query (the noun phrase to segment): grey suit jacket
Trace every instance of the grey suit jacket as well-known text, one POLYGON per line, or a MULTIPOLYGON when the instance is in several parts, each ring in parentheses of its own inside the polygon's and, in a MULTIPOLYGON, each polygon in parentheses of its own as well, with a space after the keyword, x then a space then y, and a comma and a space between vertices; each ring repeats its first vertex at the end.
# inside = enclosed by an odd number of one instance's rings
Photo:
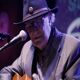
MULTIPOLYGON (((0 80, 11 80, 13 75, 15 74, 13 73, 19 73, 20 75, 25 74, 29 75, 30 77, 31 75, 32 63, 34 55, 35 48, 34 47, 32 43, 32 41, 28 41, 23 47, 23 49, 22 49, 20 57, 16 59, 12 65, 4 68, 0 71, 0 80)), ((51 75, 50 75, 48 80, 61 80, 62 78, 62 73, 63 73, 65 69, 64 70, 65 65, 66 65, 66 69, 70 64, 71 66, 71 62, 74 58, 73 57, 74 54, 78 55, 77 54, 80 54, 80 51, 77 53, 78 47, 78 46, 80 43, 80 41, 75 38, 71 36, 65 35, 65 36, 62 40, 61 42, 62 46, 60 53, 61 54, 58 60, 57 58, 56 61, 57 62, 55 66, 55 70, 52 71, 51 75), (67 63, 67 66, 66 64, 67 63)), ((79 65, 80 67, 80 57, 65 73, 65 75, 64 80, 79 80, 80 78, 80 73, 78 72, 76 72, 80 70, 79 65)), ((42 79, 41 77, 41 80, 45 80, 44 76, 42 79)))

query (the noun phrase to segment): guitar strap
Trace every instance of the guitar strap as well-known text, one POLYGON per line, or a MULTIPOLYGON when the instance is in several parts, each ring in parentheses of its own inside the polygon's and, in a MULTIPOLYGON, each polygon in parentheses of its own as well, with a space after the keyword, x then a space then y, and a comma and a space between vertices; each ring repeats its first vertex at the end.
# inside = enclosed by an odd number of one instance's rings
POLYGON ((35 46, 35 50, 32 63, 32 70, 31 68, 32 74, 34 73, 37 73, 37 52, 38 50, 35 46))

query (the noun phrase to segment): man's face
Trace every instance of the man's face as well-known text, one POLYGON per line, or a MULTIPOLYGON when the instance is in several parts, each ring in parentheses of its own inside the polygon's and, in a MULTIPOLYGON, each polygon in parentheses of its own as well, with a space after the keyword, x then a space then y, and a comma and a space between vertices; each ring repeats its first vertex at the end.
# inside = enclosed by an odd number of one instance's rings
POLYGON ((43 17, 39 17, 31 21, 25 23, 25 28, 27 31, 32 41, 34 46, 39 47, 37 48, 42 49, 46 47, 50 34, 51 28, 49 25, 49 16, 47 15, 43 17))

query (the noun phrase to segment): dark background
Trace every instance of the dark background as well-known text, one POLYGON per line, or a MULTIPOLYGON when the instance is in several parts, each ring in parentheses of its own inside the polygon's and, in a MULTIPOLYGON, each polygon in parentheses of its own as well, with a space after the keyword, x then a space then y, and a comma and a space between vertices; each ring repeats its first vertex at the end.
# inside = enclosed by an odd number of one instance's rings
MULTIPOLYGON (((0 26, 1 28, 0 27, 0 32, 5 33, 7 33, 13 37, 17 35, 22 28, 23 30, 23 27, 19 27, 19 25, 14 25, 13 23, 22 19, 22 7, 23 3, 22 0, 0 0, 0 14, 7 14, 8 18, 7 16, 8 20, 8 24, 9 22, 8 27, 6 22, 6 20, 5 22, 6 17, 3 17, 4 20, 1 20, 4 22, 2 22, 0 26), (6 24, 6 26, 2 25, 2 24, 6 24), (4 27, 2 31, 1 32, 2 27, 4 27), (4 32, 5 27, 6 29, 4 32), (6 27, 7 25, 7 29, 6 27)), ((23 43, 19 43, 19 44, 14 45, 4 50, 5 51, 0 52, 0 69, 4 67, 5 66, 9 65, 19 56, 23 43)), ((0 47, 4 45, 7 41, 8 40, 3 40, 5 41, 0 41, 0 47)))
MULTIPOLYGON (((80 0, 57 0, 58 1, 56 2, 55 2, 56 0, 54 1, 55 0, 49 0, 49 2, 48 2, 50 7, 52 8, 53 6, 57 5, 58 9, 58 12, 56 14, 56 20, 54 24, 54 26, 55 26, 62 32, 70 34, 80 39, 80 0), (54 3, 56 4, 54 4, 52 3, 54 3)), ((0 33, 7 33, 13 37, 17 35, 18 34, 20 30, 24 29, 24 27, 20 25, 15 25, 12 23, 19 21, 23 20, 22 19, 22 15, 23 9, 22 10, 23 2, 22 0, 0 0, 0 33)), ((21 49, 23 45, 26 42, 21 42, 23 43, 16 44, 8 48, 1 52, 0 53, 0 69, 2 69, 2 68, 11 64, 12 64, 12 63, 20 54, 21 49)), ((8 41, 6 40, 2 41, 0 41, 0 47, 1 47, 8 41)))

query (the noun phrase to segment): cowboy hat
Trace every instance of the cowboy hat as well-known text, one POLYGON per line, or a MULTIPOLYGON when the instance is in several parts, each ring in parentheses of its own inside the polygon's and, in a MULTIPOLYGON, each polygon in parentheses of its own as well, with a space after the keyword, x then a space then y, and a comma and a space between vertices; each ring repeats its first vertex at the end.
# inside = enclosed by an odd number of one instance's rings
MULTIPOLYGON (((49 1, 43 0, 23 0, 23 20, 19 22, 13 24, 20 24, 31 20, 40 16, 42 16, 48 14, 50 12, 56 13, 57 11, 57 7, 55 7, 51 9, 50 9, 48 4, 46 3, 49 1)), ((54 4, 54 3, 53 2, 53 4, 54 4)))

